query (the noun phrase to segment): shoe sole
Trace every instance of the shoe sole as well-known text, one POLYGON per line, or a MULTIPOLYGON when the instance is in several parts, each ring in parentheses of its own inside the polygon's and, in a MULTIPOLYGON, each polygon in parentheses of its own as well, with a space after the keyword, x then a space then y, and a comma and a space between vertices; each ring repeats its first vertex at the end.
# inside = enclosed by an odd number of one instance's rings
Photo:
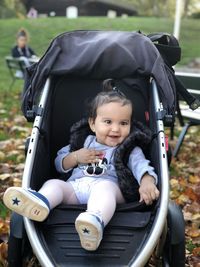
POLYGON ((30 219, 36 221, 44 221, 48 215, 49 214, 49 210, 45 203, 41 200, 25 190, 26 189, 16 187, 12 187, 7 189, 3 197, 4 204, 10 209, 17 213, 30 219))
POLYGON ((86 221, 85 219, 77 218, 75 222, 75 227, 77 232, 78 232, 81 244, 82 247, 86 250, 90 251, 94 251, 98 248, 100 243, 102 239, 102 235, 101 230, 98 229, 95 225, 91 223, 86 221))

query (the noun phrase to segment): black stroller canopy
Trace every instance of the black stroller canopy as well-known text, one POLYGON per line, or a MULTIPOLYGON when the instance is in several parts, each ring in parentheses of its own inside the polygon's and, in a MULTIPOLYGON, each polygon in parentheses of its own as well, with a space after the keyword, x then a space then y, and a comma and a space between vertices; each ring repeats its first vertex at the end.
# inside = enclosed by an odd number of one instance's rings
POLYGON ((150 39, 142 34, 137 32, 105 31, 76 31, 63 33, 54 39, 40 61, 27 69, 27 73, 25 81, 25 93, 22 106, 23 113, 26 117, 27 110, 31 110, 33 105, 36 100, 38 94, 43 87, 47 78, 53 75, 71 75, 80 77, 89 77, 93 79, 115 78, 120 79, 133 76, 141 75, 154 77, 158 86, 161 99, 164 107, 168 114, 173 114, 175 107, 175 93, 174 76, 173 72, 164 62, 159 52, 150 39))

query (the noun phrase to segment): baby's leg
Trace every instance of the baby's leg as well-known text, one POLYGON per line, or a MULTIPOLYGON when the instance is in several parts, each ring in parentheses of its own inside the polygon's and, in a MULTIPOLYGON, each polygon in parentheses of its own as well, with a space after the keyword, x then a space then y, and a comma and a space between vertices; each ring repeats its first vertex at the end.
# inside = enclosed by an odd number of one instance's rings
POLYGON ((104 180, 100 182, 93 186, 88 202, 87 208, 87 212, 81 213, 77 218, 75 222, 75 226, 77 231, 79 235, 81 244, 84 249, 93 251, 97 249, 102 239, 103 235, 103 229, 105 225, 109 222, 113 215, 115 211, 117 203, 123 203, 125 202, 121 192, 118 186, 113 182, 104 180))
POLYGON ((79 204, 79 202, 72 186, 69 182, 62 181, 62 180, 55 179, 51 179, 46 182, 43 185, 39 191, 39 193, 46 197, 49 202, 50 208, 52 209, 58 205, 62 203, 65 204, 79 204))
POLYGON ((99 213, 101 216, 105 226, 106 225, 107 225, 114 213, 116 208, 116 204, 119 203, 124 203, 125 201, 121 192, 117 184, 111 181, 108 181, 104 180, 104 181, 97 183, 92 189, 88 202, 87 206, 87 210, 90 212, 99 213))
POLYGON ((21 215, 33 220, 37 221, 41 221, 45 220, 48 215, 50 210, 56 206, 62 203, 71 204, 77 204, 78 202, 74 192, 73 188, 70 183, 59 180, 53 179, 46 182, 38 192, 29 189, 18 187, 12 187, 8 188, 4 194, 3 199, 5 205, 12 210, 21 215))

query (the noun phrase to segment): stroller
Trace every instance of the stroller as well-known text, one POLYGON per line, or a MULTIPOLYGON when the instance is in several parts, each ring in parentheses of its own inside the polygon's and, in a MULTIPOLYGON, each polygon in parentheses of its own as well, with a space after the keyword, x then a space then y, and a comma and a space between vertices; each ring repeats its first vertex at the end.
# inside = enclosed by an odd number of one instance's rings
POLYGON ((54 161, 57 151, 68 143, 71 125, 83 117, 85 108, 84 103, 90 101, 101 89, 102 80, 109 78, 114 78, 119 89, 132 100, 134 108, 134 118, 149 127, 152 132, 152 142, 146 149, 145 154, 155 169, 159 179, 160 198, 152 206, 147 206, 143 203, 133 202, 118 205, 113 218, 105 229, 104 236, 99 248, 95 251, 89 252, 81 248, 79 239, 74 226, 74 222, 79 213, 86 209, 85 205, 61 205, 52 210, 48 218, 43 223, 37 223, 13 213, 11 220, 8 255, 9 267, 23 266, 23 260, 33 252, 43 267, 90 266, 131 266, 138 267, 147 266, 153 252, 157 263, 163 266, 185 266, 185 259, 184 220, 180 208, 169 201, 169 191, 168 162, 165 142, 164 123, 173 123, 175 107, 176 91, 172 72, 165 64, 158 50, 148 37, 136 32, 92 31, 75 31, 62 34, 55 38, 40 61, 27 69, 22 109, 27 120, 34 121, 31 137, 27 141, 26 160, 22 183, 23 187, 38 190, 46 180, 44 179, 59 177, 54 166, 54 161))

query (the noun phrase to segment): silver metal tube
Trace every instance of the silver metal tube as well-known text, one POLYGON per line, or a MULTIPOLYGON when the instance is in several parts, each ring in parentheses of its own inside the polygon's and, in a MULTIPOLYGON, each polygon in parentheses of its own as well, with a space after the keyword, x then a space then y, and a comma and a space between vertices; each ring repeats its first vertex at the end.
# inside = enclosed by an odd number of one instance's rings
POLYGON ((196 78, 200 78, 200 73, 190 73, 177 71, 175 73, 176 76, 193 77, 196 78))
MULTIPOLYGON (((154 221, 153 227, 148 239, 146 243, 142 248, 140 253, 136 259, 129 265, 132 267, 140 267, 144 266, 151 256, 156 245, 161 235, 165 225, 168 208, 169 196, 169 186, 168 167, 166 151, 165 144, 164 125, 162 120, 157 120, 157 127, 159 146, 159 157, 161 165, 161 183, 160 202, 160 206, 154 221)), ((162 109, 160 103, 156 84, 154 80, 152 80, 153 99, 154 101, 156 113, 162 109)))
MULTIPOLYGON (((35 156, 38 142, 38 139, 40 134, 39 130, 42 122, 42 117, 40 116, 36 116, 33 126, 33 128, 27 154, 24 172, 23 175, 22 183, 22 187, 26 188, 30 188, 31 175, 35 156)), ((26 231, 30 242, 34 252, 40 263, 43 267, 55 267, 54 265, 49 258, 41 244, 41 242, 38 237, 35 226, 34 222, 28 219, 29 218, 24 218, 24 222, 26 231)), ((48 96, 50 84, 50 79, 47 79, 41 97, 39 105, 40 108, 45 108, 46 103, 48 96)))

